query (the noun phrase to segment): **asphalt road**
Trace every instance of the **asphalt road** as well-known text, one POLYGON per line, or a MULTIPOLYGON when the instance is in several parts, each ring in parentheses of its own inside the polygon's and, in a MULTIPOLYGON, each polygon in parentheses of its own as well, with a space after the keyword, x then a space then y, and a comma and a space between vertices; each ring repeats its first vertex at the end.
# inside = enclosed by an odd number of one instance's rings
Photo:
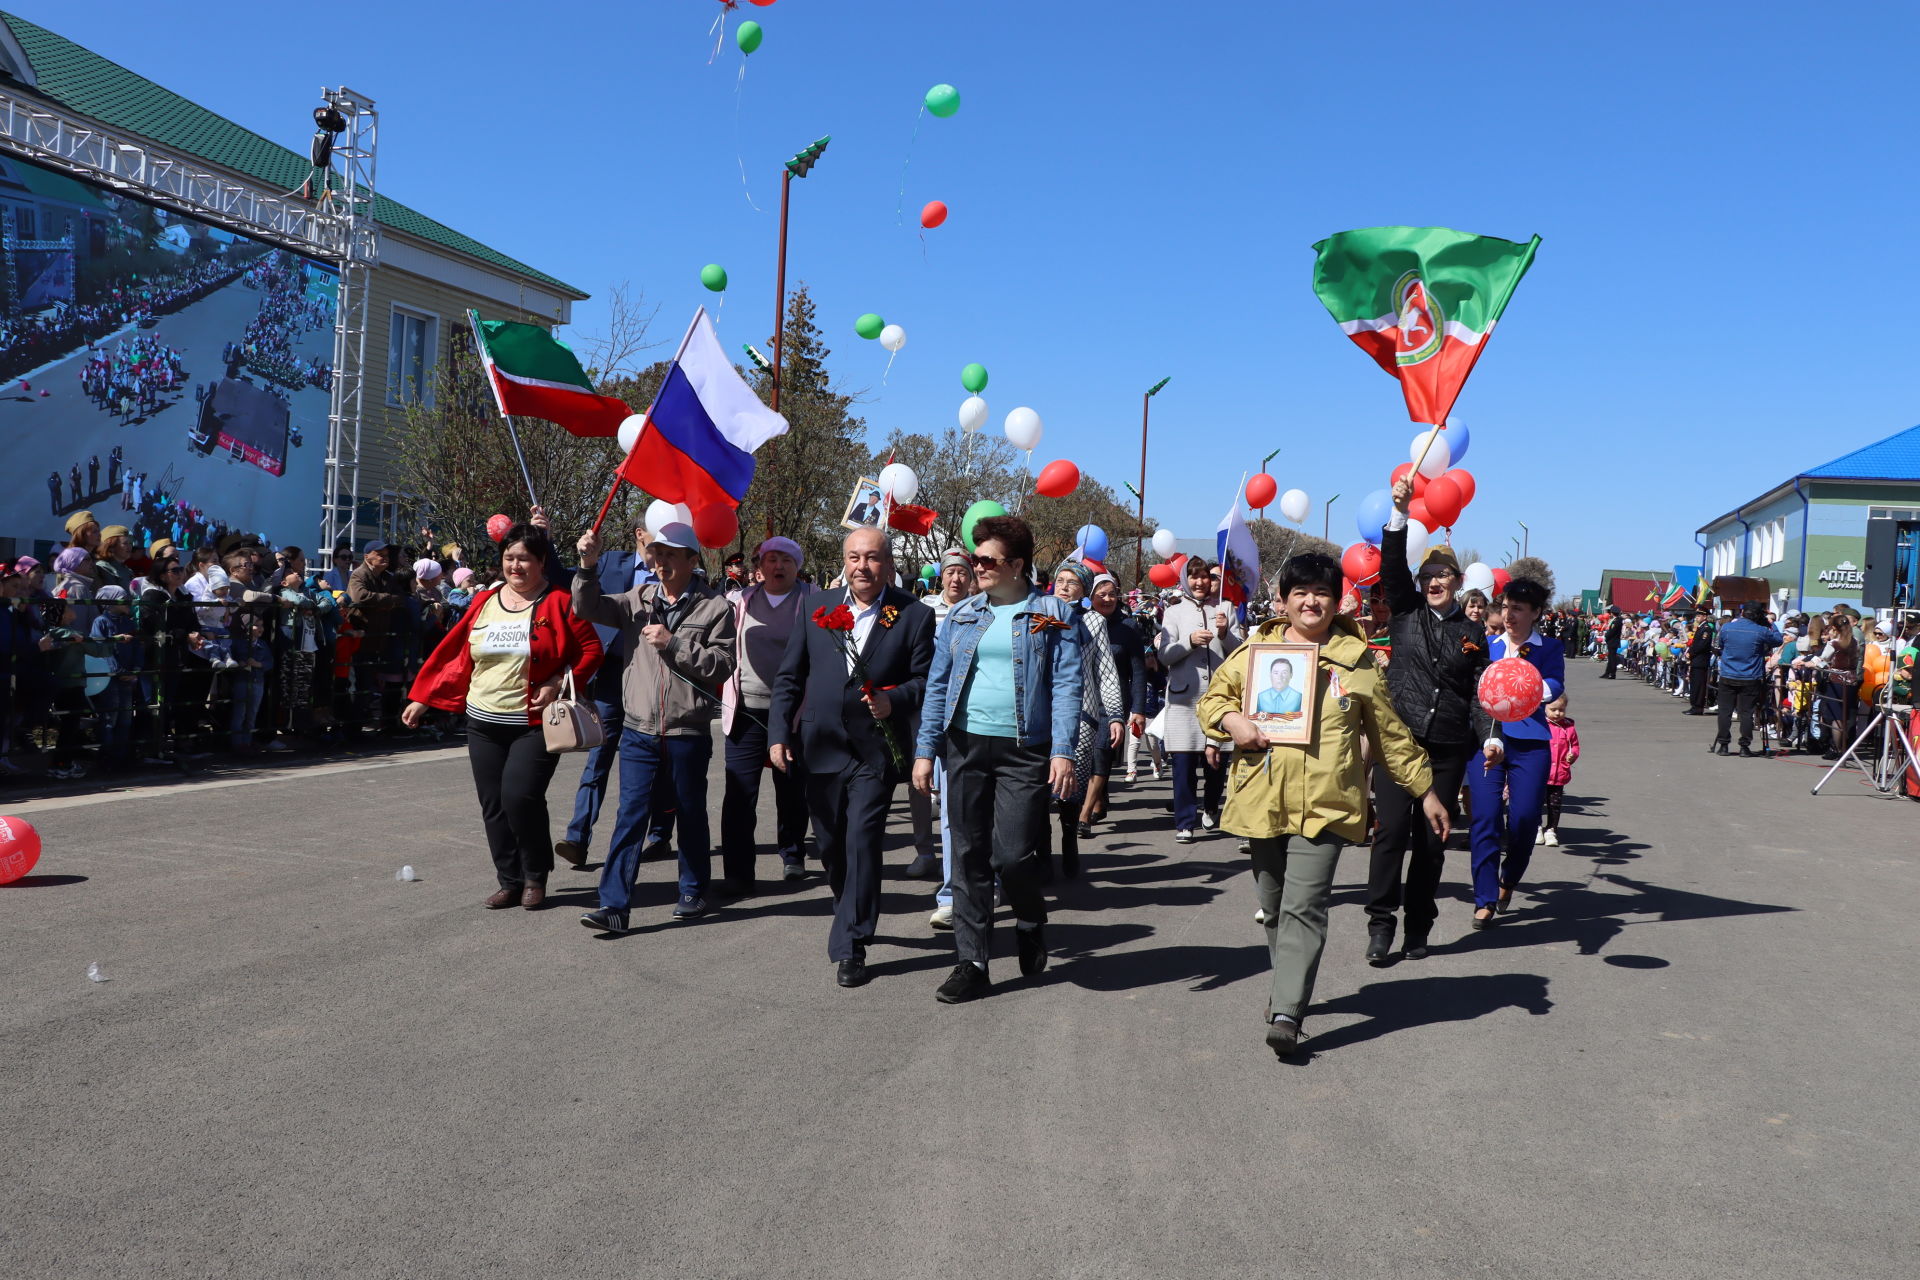
POLYGON ((0 1273, 51 1277, 722 1276, 1910 1277, 1920 1270, 1911 948, 1919 809, 1846 780, 1816 799, 1806 763, 1709 758, 1704 726, 1643 685, 1597 683, 1583 662, 1571 679, 1584 746, 1559 849, 1540 848, 1522 907, 1490 934, 1466 932, 1465 853, 1451 853, 1434 956, 1376 971, 1363 965, 1362 851, 1344 858, 1306 1054, 1279 1063, 1260 1038, 1266 964, 1244 862, 1225 836, 1174 846, 1161 782, 1127 787, 1079 882, 1060 888, 1045 978, 1020 981, 1003 930, 993 998, 956 1009, 935 1004, 951 944, 925 927, 930 885, 890 878, 872 985, 840 991, 825 956, 827 893, 817 877, 682 926, 668 922, 669 866, 647 867, 638 935, 601 941, 573 922, 593 878, 560 870, 553 910, 489 913, 477 905, 491 885, 464 760, 450 751, 122 795, 16 804, 43 832, 48 850, 32 881, 0 891, 8 1211, 0 1217, 0 1273))

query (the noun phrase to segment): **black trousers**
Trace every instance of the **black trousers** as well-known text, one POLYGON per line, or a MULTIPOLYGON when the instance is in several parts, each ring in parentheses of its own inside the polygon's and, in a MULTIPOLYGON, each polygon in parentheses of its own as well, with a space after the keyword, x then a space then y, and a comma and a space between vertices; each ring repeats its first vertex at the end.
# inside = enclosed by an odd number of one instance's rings
POLYGON ((1012 738, 970 734, 950 723, 944 758, 947 790, 945 800, 951 838, 954 933, 959 960, 985 966, 990 958, 996 874, 1011 912, 1022 926, 1044 924, 1047 917, 1039 879, 1039 844, 1046 831, 1051 809, 1048 777, 1051 756, 1045 747, 1023 747, 1012 738))
POLYGON ((1750 748, 1755 728, 1759 699, 1764 686, 1761 680, 1729 680, 1723 678, 1719 683, 1718 727, 1715 742, 1716 746, 1729 744, 1731 721, 1737 706, 1740 718, 1740 731, 1739 744, 1742 749, 1750 748))
POLYGON ((544 884, 552 867, 552 840, 546 796, 560 757, 546 749, 542 730, 538 725, 509 726, 468 718, 467 746, 484 826, 501 889, 516 889, 527 883, 544 884))
POLYGON ((725 781, 721 819, 722 874, 730 880, 752 881, 755 873, 757 807, 763 770, 771 770, 775 795, 777 851, 784 863, 801 863, 808 815, 805 774, 797 758, 791 758, 788 771, 772 769, 768 761, 768 730, 755 716, 766 717, 765 709, 735 708, 733 726, 725 741, 725 781))
POLYGON ((1617 645, 1608 643, 1607 650, 1607 664, 1601 679, 1617 679, 1617 670, 1620 658, 1617 645))
POLYGON ((1707 706, 1711 686, 1710 677, 1710 660, 1703 658, 1697 660, 1689 658, 1689 694, 1690 710, 1703 713, 1707 706))
POLYGON ((816 853, 825 868, 834 903, 834 916, 829 938, 829 959, 835 962, 864 957, 865 949, 877 931, 885 822, 899 775, 889 767, 880 768, 858 762, 837 773, 807 775, 806 795, 815 833, 816 853))
MULTIPOLYGON (((1445 845, 1428 826, 1418 798, 1398 786, 1384 765, 1373 766, 1373 789, 1378 828, 1371 850, 1367 907, 1369 933, 1393 934, 1396 910, 1404 909, 1406 935, 1427 936, 1437 918, 1436 892, 1443 872, 1445 845)), ((1451 820, 1458 822, 1457 800, 1469 761, 1475 752, 1471 743, 1443 744, 1418 740, 1429 756, 1435 792, 1446 804, 1451 820)))

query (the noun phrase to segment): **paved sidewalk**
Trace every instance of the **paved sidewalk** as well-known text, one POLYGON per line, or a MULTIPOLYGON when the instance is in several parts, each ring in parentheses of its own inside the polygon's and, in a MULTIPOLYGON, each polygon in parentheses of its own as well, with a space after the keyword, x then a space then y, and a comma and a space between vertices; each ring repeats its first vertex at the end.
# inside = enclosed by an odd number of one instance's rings
MULTIPOLYGON (((484 912, 491 881, 465 761, 455 752, 152 791, 95 803, 23 805, 48 849, 32 882, 0 890, 0 966, 6 974, 4 1126, 13 1204, 0 1231, 0 1273, 56 1277, 976 1277, 1910 1277, 1920 1269, 1911 949, 1919 807, 1842 780, 1816 799, 1812 763, 1709 758, 1710 730, 1667 697, 1577 662, 1570 680, 1583 746, 1558 849, 1540 848, 1521 908, 1489 934, 1467 932, 1466 854, 1450 853, 1434 956, 1376 971, 1364 965, 1363 851, 1343 859, 1329 946, 1301 1060, 1277 1063, 1260 1039, 1266 967, 1246 865, 1226 836, 1173 845, 1164 783, 1126 786, 1077 883, 1058 886, 1050 971, 1022 982, 1002 930, 993 999, 946 1009, 931 994, 952 963, 950 938, 925 929, 932 886, 900 879, 907 822, 900 802, 871 986, 840 991, 826 957, 827 895, 817 876, 684 925, 669 922, 670 866, 646 866, 635 936, 602 942, 573 922, 594 877, 557 870, 552 910, 484 912)), ((570 803, 571 768, 554 785, 556 816, 570 803)))

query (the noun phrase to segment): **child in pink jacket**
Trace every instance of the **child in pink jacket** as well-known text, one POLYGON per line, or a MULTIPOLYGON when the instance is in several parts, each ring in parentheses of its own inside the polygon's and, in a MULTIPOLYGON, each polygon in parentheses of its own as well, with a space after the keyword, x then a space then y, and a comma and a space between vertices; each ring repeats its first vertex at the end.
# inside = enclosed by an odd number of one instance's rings
POLYGON ((1565 785, 1570 781, 1572 765, 1578 760, 1580 753, 1579 739, 1574 721, 1567 714, 1568 700, 1564 692, 1546 705, 1546 714, 1550 735, 1550 753, 1544 816, 1540 839, 1547 846, 1559 846, 1561 842, 1557 831, 1565 785))

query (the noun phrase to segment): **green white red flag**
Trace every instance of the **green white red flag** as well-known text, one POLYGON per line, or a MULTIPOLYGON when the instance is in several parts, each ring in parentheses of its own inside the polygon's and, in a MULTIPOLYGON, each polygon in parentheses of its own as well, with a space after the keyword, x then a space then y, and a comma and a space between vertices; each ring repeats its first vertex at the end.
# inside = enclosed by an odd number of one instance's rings
POLYGON ((497 404, 503 416, 515 415, 545 419, 580 437, 615 437, 621 422, 633 412, 623 400, 597 393, 574 353, 542 327, 526 323, 482 320, 476 310, 468 314, 497 404))
POLYGON ((1416 423, 1443 424, 1519 281, 1531 265, 1540 240, 1519 243, 1440 228, 1380 227, 1339 233, 1315 244, 1314 291, 1346 334, 1401 383, 1410 418, 1416 423))

